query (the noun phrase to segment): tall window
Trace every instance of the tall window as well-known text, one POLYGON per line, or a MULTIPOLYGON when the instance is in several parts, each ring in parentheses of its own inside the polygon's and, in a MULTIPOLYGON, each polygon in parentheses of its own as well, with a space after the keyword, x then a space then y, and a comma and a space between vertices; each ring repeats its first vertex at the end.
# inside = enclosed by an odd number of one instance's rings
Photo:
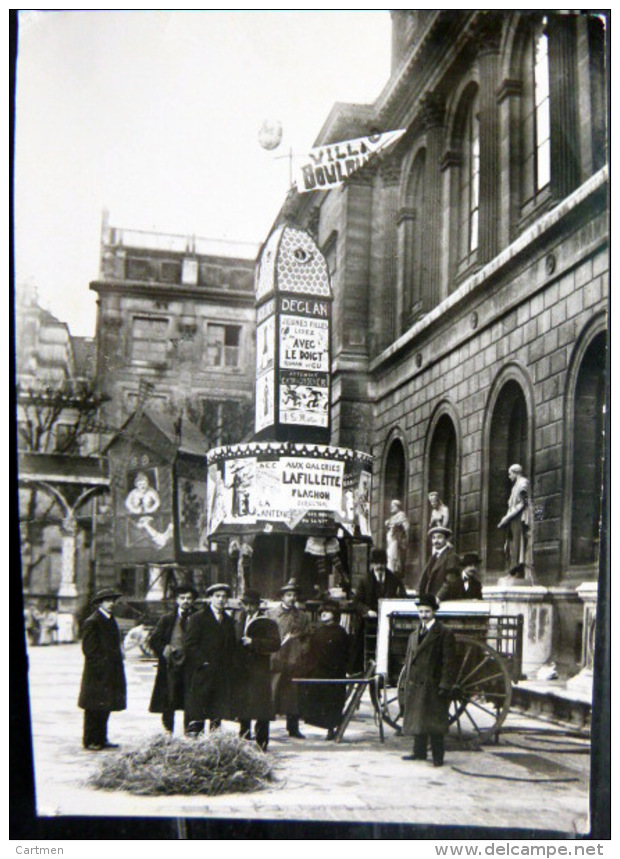
POLYGON ((140 317, 134 317, 132 331, 132 362, 147 362, 155 364, 165 364, 167 359, 168 345, 168 320, 164 318, 140 317))
POLYGON ((537 26, 530 31, 524 54, 522 128, 523 164, 523 203, 527 202, 550 183, 551 148, 550 131, 550 101, 548 39, 546 32, 547 19, 543 18, 537 26))
POLYGON ((207 327, 207 341, 206 362, 209 366, 218 367, 238 367, 240 363, 240 344, 241 326, 220 325, 209 323, 207 327))
POLYGON ((477 95, 471 102, 466 114, 463 128, 462 145, 462 159, 460 172, 459 193, 459 211, 460 215, 459 230, 459 261, 462 268, 474 261, 473 257, 478 247, 479 199, 480 143, 478 107, 478 100, 477 95))

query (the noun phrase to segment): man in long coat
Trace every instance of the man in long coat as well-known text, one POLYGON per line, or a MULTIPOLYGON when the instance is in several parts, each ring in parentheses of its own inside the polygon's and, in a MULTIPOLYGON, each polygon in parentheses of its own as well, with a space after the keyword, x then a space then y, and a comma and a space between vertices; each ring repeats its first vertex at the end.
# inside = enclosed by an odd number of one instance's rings
POLYGON ((190 617, 186 633, 185 648, 188 672, 191 676, 186 702, 186 713, 188 724, 188 734, 196 735, 204 729, 204 721, 209 718, 211 731, 219 727, 222 719, 232 719, 232 678, 238 665, 237 652, 238 647, 233 619, 224 611, 231 588, 225 583, 216 583, 206 590, 211 603, 190 617))
POLYGON ((193 611, 193 603, 197 596, 196 590, 190 585, 180 585, 175 590, 175 608, 161 617, 149 637, 148 645, 158 658, 158 668, 149 708, 150 712, 162 714, 162 722, 166 731, 174 733, 175 710, 184 710, 184 731, 188 731, 188 721, 186 712, 186 694, 188 683, 185 647, 185 638, 188 624, 193 611))
POLYGON ((405 760, 426 760, 429 737, 434 767, 442 766, 444 761, 444 736, 448 729, 449 709, 452 689, 456 679, 455 638, 452 631, 434 617, 439 604, 433 595, 419 597, 418 608, 420 626, 411 633, 408 643, 403 677, 404 689, 404 711, 402 731, 403 736, 413 736, 413 754, 404 757, 405 760))
POLYGON ((431 541, 432 553, 425 567, 420 581, 419 590, 419 596, 430 594, 437 597, 439 601, 463 598, 463 585, 460 573, 460 564, 459 559, 448 540, 451 535, 450 529, 440 526, 436 526, 427 531, 431 541))
POLYGON ((243 608, 235 622, 237 637, 242 646, 241 662, 236 678, 235 711, 239 720, 239 736, 246 739, 251 739, 251 722, 255 719, 254 738, 257 744, 264 752, 268 749, 270 722, 275 719, 271 682, 270 655, 280 648, 280 635, 276 622, 261 615, 260 606, 261 596, 258 591, 248 589, 242 598, 243 608))
POLYGON ((310 629, 310 622, 307 616, 296 607, 297 587, 295 580, 291 580, 280 589, 281 604, 268 612, 268 617, 277 622, 281 640, 281 648, 271 656, 272 684, 276 713, 285 715, 287 731, 291 738, 306 739, 299 729, 300 713, 298 690, 292 679, 301 668, 305 660, 310 629))
MULTIPOLYGON (((346 679, 349 658, 349 636, 340 623, 340 610, 338 604, 332 601, 326 601, 319 609, 320 624, 311 632, 306 667, 307 678, 318 679, 346 679)), ((327 729, 326 740, 333 740, 341 720, 346 698, 346 684, 309 684, 302 687, 302 714, 306 723, 327 729)))
POLYGON ((85 660, 78 702, 78 706, 84 710, 83 745, 89 752, 119 747, 108 740, 107 731, 110 712, 126 710, 126 684, 119 628, 113 616, 114 606, 121 594, 113 588, 105 588, 97 592, 93 600, 96 609, 83 624, 82 649, 85 660))

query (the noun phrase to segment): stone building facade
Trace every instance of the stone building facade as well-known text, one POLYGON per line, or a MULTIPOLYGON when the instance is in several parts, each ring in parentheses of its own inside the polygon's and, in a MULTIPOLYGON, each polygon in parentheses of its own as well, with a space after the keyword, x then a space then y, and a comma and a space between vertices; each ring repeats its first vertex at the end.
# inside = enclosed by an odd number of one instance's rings
MULTIPOLYGON (((101 240, 100 277, 89 285, 97 293, 96 350, 96 375, 103 395, 109 397, 103 408, 102 419, 108 442, 136 410, 145 406, 150 412, 161 412, 166 421, 174 423, 180 436, 193 424, 200 429, 205 439, 204 448, 241 439, 252 428, 255 361, 254 264, 258 246, 239 243, 121 229, 110 226, 104 212, 101 240)), ((129 595, 144 596, 153 571, 125 568, 112 557, 111 505, 103 500, 97 512, 97 581, 115 584, 121 581, 129 595)))
POLYGON ((390 499, 400 498, 411 523, 406 584, 415 588, 428 554, 429 491, 437 491, 449 509, 454 542, 460 552, 477 551, 482 559, 482 578, 489 594, 504 579, 503 536, 498 529, 510 492, 508 466, 519 462, 531 483, 534 511, 534 584, 546 609, 531 616, 542 626, 548 625, 554 661, 569 674, 580 664, 582 605, 576 586, 597 580, 603 468, 609 254, 608 175, 606 141, 607 94, 605 22, 598 14, 393 10, 392 76, 373 105, 335 105, 315 145, 351 139, 377 130, 407 129, 391 151, 369 162, 336 190, 289 194, 279 217, 312 230, 329 262, 334 294, 332 442, 368 450, 374 455, 372 523, 375 542, 384 543, 390 499))

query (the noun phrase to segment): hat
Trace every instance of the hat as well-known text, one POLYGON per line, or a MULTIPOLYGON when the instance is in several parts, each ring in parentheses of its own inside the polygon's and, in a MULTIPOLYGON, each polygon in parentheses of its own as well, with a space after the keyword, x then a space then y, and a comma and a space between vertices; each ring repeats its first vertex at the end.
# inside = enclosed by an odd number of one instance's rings
POLYGON ((480 564, 481 560, 478 554, 474 552, 470 552, 463 555, 459 558, 460 563, 463 567, 476 566, 480 564))
POLYGON ((431 608, 433 611, 437 611, 439 607, 439 602, 436 597, 432 594, 426 594, 419 597, 415 603, 419 606, 425 606, 431 608))
POLYGON ((110 599, 117 599, 123 596, 121 592, 115 589, 110 587, 106 587, 101 589, 97 591, 92 599, 92 603, 98 603, 110 599))
POLYGON ((334 600, 324 600, 319 609, 319 615, 325 611, 330 612, 339 617, 341 613, 341 608, 338 602, 334 600))
POLYGON ((185 584, 181 583, 174 586, 172 590, 175 597, 179 596, 180 594, 187 593, 191 593, 195 600, 198 596, 198 592, 195 587, 191 584, 185 584))
POLYGON ((260 603, 261 599, 261 595, 258 590, 251 589, 247 589, 241 598, 242 602, 247 604, 260 603))
POLYGON ((230 585, 224 583, 216 583, 208 586, 206 593, 207 597, 212 596, 215 592, 220 591, 226 591, 229 595, 231 591, 230 585))
POLYGON ((387 564, 387 554, 385 550, 381 548, 372 548, 370 555, 370 564, 378 563, 387 564))
POLYGON ((428 532, 429 537, 434 534, 437 533, 443 534, 444 536, 449 537, 452 535, 452 531, 448 528, 443 526, 435 526, 430 528, 428 532))
POLYGON ((292 578, 280 588, 280 593, 283 594, 289 591, 298 591, 298 587, 295 579, 292 578))

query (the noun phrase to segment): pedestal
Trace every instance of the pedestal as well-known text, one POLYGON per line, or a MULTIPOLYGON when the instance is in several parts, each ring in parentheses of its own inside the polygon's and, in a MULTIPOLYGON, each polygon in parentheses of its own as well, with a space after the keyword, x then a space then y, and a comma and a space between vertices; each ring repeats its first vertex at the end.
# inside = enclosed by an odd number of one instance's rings
POLYGON ((582 663, 582 669, 578 674, 568 680, 566 685, 567 690, 585 697, 591 702, 592 698, 594 649, 595 648, 598 586, 597 582, 584 582, 576 590, 583 603, 582 663))
POLYGON ((72 520, 67 519, 63 524, 61 581, 58 592, 58 597, 73 598, 77 597, 77 592, 75 579, 77 548, 77 524, 72 520))
POLYGON ((77 598, 71 597, 63 597, 59 595, 57 606, 57 626, 56 643, 70 643, 77 640, 77 627, 76 620, 77 598))
POLYGON ((523 615, 523 646, 522 671, 524 676, 530 678, 535 677, 537 672, 551 661, 553 633, 553 606, 548 589, 542 586, 512 585, 508 587, 501 584, 483 588, 483 598, 490 603, 491 615, 523 615))
POLYGON ((149 601, 161 602, 164 598, 164 571, 161 567, 155 566, 148 566, 148 573, 149 583, 146 595, 146 600, 149 601))

